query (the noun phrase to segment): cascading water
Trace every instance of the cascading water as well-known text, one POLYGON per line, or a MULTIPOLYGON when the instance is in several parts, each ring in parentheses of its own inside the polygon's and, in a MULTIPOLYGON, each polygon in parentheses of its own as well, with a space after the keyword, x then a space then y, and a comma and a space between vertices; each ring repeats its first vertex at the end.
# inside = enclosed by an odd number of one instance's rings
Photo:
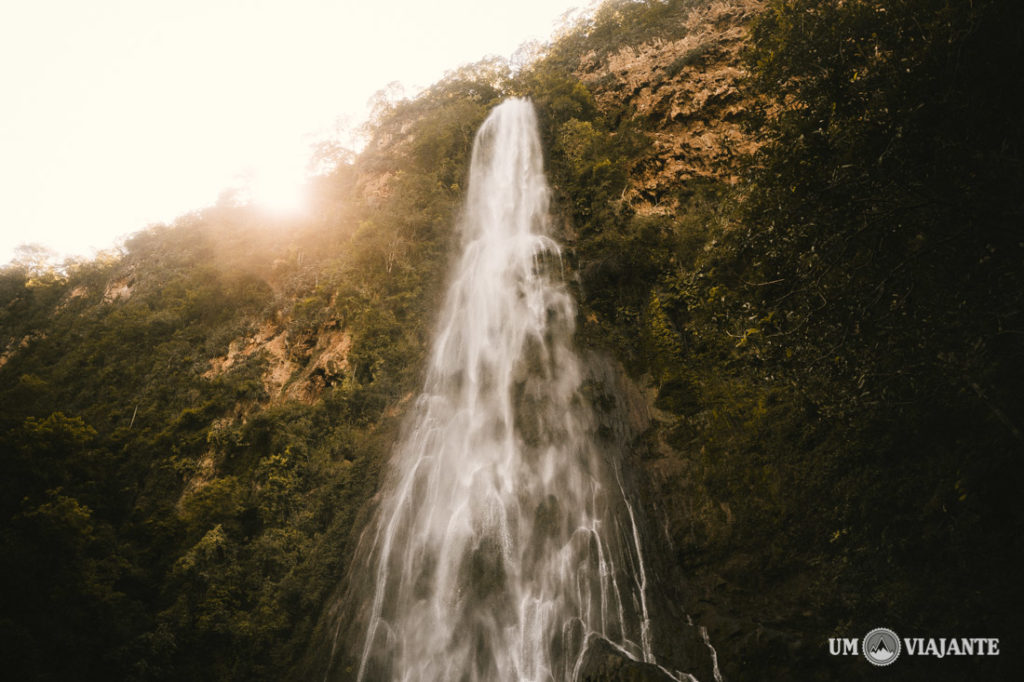
POLYGON ((361 551, 372 598, 359 619, 367 628, 358 658, 358 680, 572 680, 578 677, 588 643, 599 636, 628 658, 654 664, 646 574, 635 513, 624 493, 617 455, 599 445, 596 420, 584 393, 584 369, 572 346, 576 309, 560 278, 561 250, 549 235, 549 200, 535 115, 530 102, 512 99, 496 107, 477 134, 473 150, 467 204, 461 223, 463 249, 445 302, 423 392, 393 458, 393 467, 361 551))

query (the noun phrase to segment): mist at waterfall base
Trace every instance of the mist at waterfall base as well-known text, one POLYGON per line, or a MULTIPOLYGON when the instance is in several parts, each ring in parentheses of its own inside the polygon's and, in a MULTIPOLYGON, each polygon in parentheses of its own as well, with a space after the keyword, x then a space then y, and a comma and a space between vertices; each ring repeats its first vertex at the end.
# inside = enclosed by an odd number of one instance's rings
POLYGON ((647 674, 642 679, 696 679, 681 667, 720 678, 705 634, 698 661, 686 659, 685 647, 659 638, 652 613, 652 574, 642 549, 643 523, 628 494, 631 486, 620 464, 630 434, 622 416, 596 407, 603 384, 615 383, 600 362, 584 362, 573 347, 576 306, 562 279, 562 253, 550 235, 549 196, 536 117, 531 103, 513 98, 493 109, 474 141, 466 206, 460 222, 462 249, 441 314, 424 385, 392 458, 391 469, 349 571, 347 595, 337 604, 325 679, 498 681, 580 680, 593 652, 600 651, 647 674), (657 649, 680 651, 668 663, 657 649))

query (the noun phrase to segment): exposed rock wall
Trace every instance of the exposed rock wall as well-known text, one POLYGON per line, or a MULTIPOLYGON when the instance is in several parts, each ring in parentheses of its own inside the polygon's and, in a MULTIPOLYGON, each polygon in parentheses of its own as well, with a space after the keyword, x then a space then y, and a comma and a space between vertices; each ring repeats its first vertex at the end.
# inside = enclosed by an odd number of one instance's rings
POLYGON ((326 387, 341 379, 349 369, 348 354, 352 345, 352 336, 333 322, 316 331, 299 334, 289 333, 286 324, 263 322, 254 333, 235 339, 230 343, 227 353, 210 361, 210 368, 202 375, 209 379, 224 373, 240 362, 262 353, 267 362, 262 378, 265 392, 271 403, 291 399, 310 404, 315 403, 326 387))
POLYGON ((737 182, 737 157, 754 151, 757 142, 742 128, 741 117, 754 102, 739 86, 744 73, 740 58, 751 19, 763 8, 763 0, 719 0, 695 9, 686 20, 683 37, 675 40, 656 40, 620 50, 606 57, 589 54, 581 61, 578 76, 592 90, 601 109, 629 111, 632 118, 640 123, 653 141, 653 151, 632 170, 632 179, 624 198, 638 213, 670 213, 678 208, 678 194, 691 182, 709 179, 737 182))

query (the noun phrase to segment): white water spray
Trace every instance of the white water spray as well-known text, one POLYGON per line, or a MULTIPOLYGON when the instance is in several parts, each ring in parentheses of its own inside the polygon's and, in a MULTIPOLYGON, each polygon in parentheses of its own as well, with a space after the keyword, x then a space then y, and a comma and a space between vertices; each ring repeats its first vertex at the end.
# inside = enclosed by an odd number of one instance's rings
POLYGON ((647 578, 634 511, 624 493, 617 455, 599 445, 594 414, 584 394, 583 367, 572 346, 576 308, 560 277, 560 247, 549 235, 549 198, 534 110, 527 101, 509 100, 495 109, 480 129, 474 145, 467 204, 461 225, 464 246, 443 309, 423 393, 414 408, 408 430, 393 456, 393 467, 370 531, 366 576, 372 596, 358 668, 358 680, 542 681, 575 679, 589 641, 599 635, 629 658, 654 664, 647 601, 647 578))

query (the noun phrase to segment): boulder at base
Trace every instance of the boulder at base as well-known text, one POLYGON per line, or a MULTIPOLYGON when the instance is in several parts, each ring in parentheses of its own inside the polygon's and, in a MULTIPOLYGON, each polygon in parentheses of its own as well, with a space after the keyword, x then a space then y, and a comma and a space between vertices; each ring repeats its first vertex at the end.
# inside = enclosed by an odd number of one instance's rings
POLYGON ((580 671, 579 679, 583 682, 674 682, 672 678, 655 665, 632 660, 602 637, 592 637, 588 643, 580 671))

